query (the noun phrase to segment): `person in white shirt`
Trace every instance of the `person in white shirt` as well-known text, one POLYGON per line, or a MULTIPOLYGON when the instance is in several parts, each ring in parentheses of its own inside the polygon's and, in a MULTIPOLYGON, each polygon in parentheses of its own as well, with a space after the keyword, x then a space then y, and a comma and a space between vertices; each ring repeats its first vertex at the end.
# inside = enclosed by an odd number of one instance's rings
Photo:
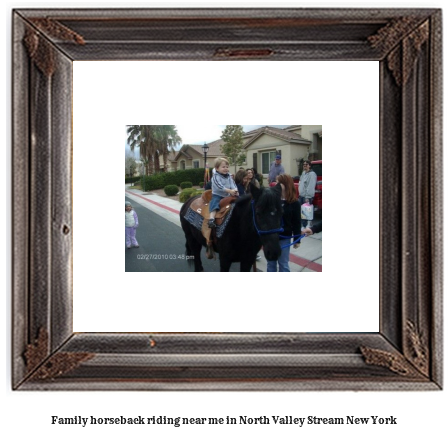
POLYGON ((137 213, 133 210, 131 202, 125 202, 125 237, 127 249, 129 249, 133 246, 138 248, 139 245, 136 239, 136 229, 139 225, 137 213))

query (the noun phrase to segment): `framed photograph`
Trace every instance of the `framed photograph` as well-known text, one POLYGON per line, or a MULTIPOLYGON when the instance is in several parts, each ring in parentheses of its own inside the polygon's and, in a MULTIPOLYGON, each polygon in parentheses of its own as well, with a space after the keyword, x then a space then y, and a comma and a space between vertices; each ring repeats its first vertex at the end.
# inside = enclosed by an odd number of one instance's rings
MULTIPOLYGON (((230 272, 322 272, 322 236, 318 229, 322 221, 322 125, 206 125, 199 108, 193 108, 195 102, 179 97, 188 84, 195 89, 198 102, 207 102, 207 95, 199 96, 201 91, 213 88, 203 84, 207 75, 200 76, 194 85, 194 75, 187 75, 187 64, 181 63, 184 82, 178 91, 169 90, 181 102, 189 102, 189 110, 204 122, 199 125, 193 123, 173 125, 126 125, 125 163, 126 179, 126 231, 125 272, 230 272), (266 204, 263 210, 258 209, 263 193, 272 194, 271 187, 277 195, 273 199, 278 205, 266 204), (212 181, 218 187, 220 203, 213 206, 212 181), (305 226, 315 226, 312 238, 306 239, 305 226), (287 214, 282 213, 282 203, 286 196, 287 214), (274 189, 278 181, 282 185, 274 189)), ((252 74, 245 72, 244 78, 256 83, 254 92, 248 98, 250 85, 243 84, 245 101, 251 101, 250 112, 255 113, 257 105, 251 102, 258 93, 258 84, 269 84, 265 72, 253 71, 257 77, 255 81, 252 74)), ((235 103, 241 94, 232 87, 234 99, 212 98, 235 117, 235 103)), ((241 66, 243 62, 227 64, 237 68, 240 73, 236 81, 242 82, 241 66)), ((157 83, 164 83, 163 79, 155 79, 153 68, 146 73, 157 83)), ((205 63, 192 62, 190 66, 201 65, 200 72, 206 69, 205 63)), ((215 81, 221 71, 207 76, 215 81)), ((273 77, 284 76, 284 70, 279 70, 273 77)), ((220 67, 222 63, 209 63, 208 67, 220 67)), ((282 93, 278 85, 273 84, 276 94, 282 93)), ((113 63, 110 70, 115 71, 120 64, 113 63)), ((87 230, 89 226, 89 215, 85 215, 87 230)), ((168 72, 172 69, 172 63, 167 63, 168 72)), ((214 110, 212 116, 221 119, 214 110)), ((213 85, 225 90, 229 87, 213 85)), ((87 190, 83 199, 90 197, 87 190)), ((241 105, 243 111, 247 111, 247 106, 241 105)), ((114 259, 121 258, 119 252, 114 259)))
POLYGON ((417 390, 439 390, 443 388, 442 317, 442 18, 440 9, 264 9, 17 9, 13 11, 13 264, 13 362, 12 387, 17 390, 417 390), (378 213, 379 263, 379 332, 357 332, 327 331, 318 333, 280 329, 237 332, 191 331, 150 325, 156 332, 125 330, 119 332, 75 331, 73 324, 75 287, 73 279, 75 227, 73 202, 74 146, 73 137, 74 61, 143 61, 160 62, 209 61, 223 66, 239 61, 260 66, 294 61, 345 62, 348 67, 361 60, 378 62, 379 90, 379 119, 371 122, 379 128, 379 200, 372 201, 378 213))

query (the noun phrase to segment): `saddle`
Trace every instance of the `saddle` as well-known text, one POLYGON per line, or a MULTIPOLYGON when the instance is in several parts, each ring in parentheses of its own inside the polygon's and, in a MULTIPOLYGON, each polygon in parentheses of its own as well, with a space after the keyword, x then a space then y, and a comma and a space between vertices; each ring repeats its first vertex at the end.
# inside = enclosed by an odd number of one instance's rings
MULTIPOLYGON (((213 252, 212 243, 217 241, 215 228, 212 229, 208 227, 208 221, 210 217, 209 205, 212 198, 212 190, 205 190, 202 196, 194 200, 190 206, 191 209, 203 217, 202 229, 201 230, 202 234, 206 240, 207 244, 207 258, 215 258, 213 252)), ((216 212, 215 218, 215 222, 217 226, 221 225, 225 217, 230 210, 230 205, 238 198, 231 196, 222 198, 219 204, 219 211, 216 212)))
MULTIPOLYGON (((202 195, 202 196, 194 200, 190 206, 191 209, 198 213, 207 221, 210 219, 210 215, 209 206, 212 196, 212 190, 206 190, 202 195)), ((217 225, 221 225, 226 215, 230 210, 230 206, 237 198, 232 196, 228 196, 220 200, 219 206, 219 211, 217 211, 215 217, 215 221, 217 225)))

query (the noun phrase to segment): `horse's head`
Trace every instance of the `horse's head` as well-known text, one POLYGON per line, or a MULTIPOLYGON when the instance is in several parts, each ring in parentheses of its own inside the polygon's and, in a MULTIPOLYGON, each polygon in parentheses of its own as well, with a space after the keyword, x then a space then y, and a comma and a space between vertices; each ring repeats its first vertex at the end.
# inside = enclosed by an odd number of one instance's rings
POLYGON ((252 204, 254 225, 261 239, 265 256, 268 261, 274 261, 278 259, 281 253, 281 249, 279 241, 279 234, 282 223, 281 186, 279 184, 272 188, 264 188, 258 189, 255 185, 251 184, 251 191, 253 199, 252 204))

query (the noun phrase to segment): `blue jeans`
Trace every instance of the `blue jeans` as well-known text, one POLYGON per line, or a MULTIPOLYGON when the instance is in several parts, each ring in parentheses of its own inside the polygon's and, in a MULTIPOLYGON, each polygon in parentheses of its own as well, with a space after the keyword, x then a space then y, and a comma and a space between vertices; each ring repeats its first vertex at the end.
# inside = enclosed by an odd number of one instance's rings
POLYGON ((224 198, 218 195, 214 194, 213 193, 209 206, 209 211, 211 212, 215 210, 219 210, 219 205, 220 201, 224 198))
MULTIPOLYGON (((278 272, 290 272, 289 263, 290 250, 291 246, 282 249, 280 257, 277 261, 267 261, 267 272, 277 272, 277 262, 279 267, 278 272)), ((281 246, 291 243, 291 239, 283 239, 279 241, 281 246)))

